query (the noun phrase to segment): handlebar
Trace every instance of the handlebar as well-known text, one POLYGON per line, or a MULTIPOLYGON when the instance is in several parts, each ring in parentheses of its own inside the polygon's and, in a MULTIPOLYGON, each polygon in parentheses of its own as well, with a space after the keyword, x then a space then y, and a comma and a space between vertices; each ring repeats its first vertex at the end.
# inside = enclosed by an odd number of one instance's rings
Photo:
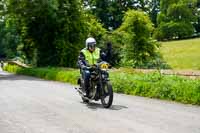
POLYGON ((106 62, 99 62, 101 63, 94 64, 90 66, 85 66, 81 68, 84 70, 91 70, 102 69, 103 67, 101 66, 108 67, 106 69, 113 67, 108 63, 106 62), (108 66, 103 65, 105 64, 108 66))

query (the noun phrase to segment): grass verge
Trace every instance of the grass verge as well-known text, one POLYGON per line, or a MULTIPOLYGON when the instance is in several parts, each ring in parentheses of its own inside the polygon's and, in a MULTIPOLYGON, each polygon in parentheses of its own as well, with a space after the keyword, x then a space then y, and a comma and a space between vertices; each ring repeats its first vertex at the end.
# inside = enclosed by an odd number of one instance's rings
MULTIPOLYGON (((162 99, 175 101, 183 103, 191 104, 200 105, 200 80, 194 80, 176 76, 165 76, 155 72, 146 74, 142 73, 138 73, 131 71, 111 71, 110 74, 111 83, 112 83, 114 91, 118 93, 122 93, 132 95, 144 96, 146 97, 162 99)), ((38 77, 49 80, 53 80, 71 83, 72 84, 76 84, 77 79, 79 76, 79 70, 75 69, 53 68, 22 68, 17 66, 11 65, 7 65, 4 69, 4 70, 15 73, 28 75, 38 77)))

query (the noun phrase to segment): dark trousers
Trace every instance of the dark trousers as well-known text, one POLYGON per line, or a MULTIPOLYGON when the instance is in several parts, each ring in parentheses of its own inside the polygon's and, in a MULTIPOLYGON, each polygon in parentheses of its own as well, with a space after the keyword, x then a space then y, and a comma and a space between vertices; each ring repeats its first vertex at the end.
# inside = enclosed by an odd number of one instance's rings
POLYGON ((90 94, 89 93, 89 83, 90 75, 90 71, 88 70, 82 70, 82 74, 84 81, 84 86, 85 84, 84 88, 85 86, 86 95, 90 94))

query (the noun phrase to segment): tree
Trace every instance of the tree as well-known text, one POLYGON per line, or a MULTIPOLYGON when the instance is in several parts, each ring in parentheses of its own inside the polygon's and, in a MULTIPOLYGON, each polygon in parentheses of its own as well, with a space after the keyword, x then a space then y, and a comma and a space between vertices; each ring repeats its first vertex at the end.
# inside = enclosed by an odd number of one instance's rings
POLYGON ((122 24, 122 20, 125 12, 129 9, 136 9, 141 10, 149 14, 151 14, 153 20, 157 16, 158 8, 158 2, 159 0, 150 1, 148 0, 83 0, 84 5, 86 10, 88 10, 99 19, 102 24, 103 22, 104 27, 108 29, 113 30, 117 28, 122 24))
POLYGON ((20 41, 19 35, 18 35, 17 31, 17 27, 15 23, 13 23, 12 19, 15 19, 10 17, 6 14, 6 5, 5 0, 2 0, 0 3, 0 35, 0 59, 1 57, 5 58, 9 58, 9 59, 19 55, 18 51, 17 50, 18 45, 20 41))
POLYGON ((159 14, 157 24, 158 22, 159 26, 155 34, 156 38, 160 40, 167 39, 173 39, 177 38, 181 39, 184 38, 191 37, 195 30, 194 29, 193 23, 197 22, 196 21, 196 15, 195 17, 196 11, 196 2, 195 0, 189 1, 191 0, 161 0, 161 13, 159 14))
POLYGON ((1 35, 0 40, 0 58, 5 58, 6 56, 5 50, 5 46, 3 42, 3 37, 5 33, 4 32, 4 23, 0 22, 0 37, 1 35))
POLYGON ((119 43, 123 45, 123 49, 124 53, 123 60, 124 63, 128 63, 128 65, 133 65, 134 67, 138 67, 142 65, 143 65, 149 61, 154 57, 155 57, 158 44, 151 39, 151 34, 153 30, 153 25, 149 18, 149 17, 144 13, 140 11, 130 10, 126 12, 123 23, 122 24, 119 29, 116 30, 115 33, 118 37, 116 38, 120 38, 120 42, 119 43))
POLYGON ((197 0, 197 11, 196 15, 197 17, 197 21, 194 25, 197 33, 200 33, 200 0, 197 0))
POLYGON ((157 26, 157 16, 160 10, 160 0, 152 0, 149 5, 150 5, 149 11, 149 15, 151 19, 151 20, 156 28, 157 26))
POLYGON ((107 32, 107 31, 104 27, 103 29, 103 25, 97 20, 95 16, 88 13, 85 13, 85 20, 84 18, 86 27, 87 34, 86 32, 87 37, 94 37, 96 40, 98 45, 99 44, 103 41, 104 34, 105 36, 107 32))
POLYGON ((53 65, 73 67, 76 65, 76 60, 80 46, 83 41, 84 35, 84 29, 83 25, 82 12, 81 5, 78 0, 41 0, 28 1, 26 0, 8 0, 8 11, 9 15, 15 17, 15 22, 18 26, 21 39, 22 37, 23 50, 25 54, 28 58, 30 60, 38 66, 46 66, 53 65))

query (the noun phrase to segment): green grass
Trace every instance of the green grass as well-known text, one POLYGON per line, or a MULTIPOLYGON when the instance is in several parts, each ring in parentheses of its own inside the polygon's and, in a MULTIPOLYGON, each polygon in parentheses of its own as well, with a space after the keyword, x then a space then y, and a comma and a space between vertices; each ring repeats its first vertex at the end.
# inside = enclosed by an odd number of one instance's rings
MULTIPOLYGON (((111 82, 113 86, 113 90, 118 93, 122 93, 132 95, 144 96, 146 97, 162 99, 176 101, 183 103, 186 103, 200 105, 200 80, 194 80, 180 77, 176 76, 165 76, 155 72, 153 73, 149 73, 147 74, 130 71, 130 69, 121 69, 119 70, 112 71, 111 70, 110 75, 111 82)), ((77 79, 79 76, 79 70, 75 69, 52 68, 23 68, 11 65, 7 65, 4 69, 4 70, 15 73, 19 74, 23 74, 32 76, 39 77, 44 79, 53 80, 71 83, 76 84, 77 79)))
POLYGON ((200 70, 200 38, 197 38, 195 39, 184 40, 178 41, 162 42, 161 52, 163 55, 166 62, 170 65, 172 69, 185 69, 196 70, 200 70))
POLYGON ((42 79, 58 81, 72 83, 70 84, 75 84, 78 82, 76 81, 79 76, 79 71, 76 70, 78 69, 62 68, 22 68, 18 66, 14 65, 8 65, 4 67, 4 70, 10 72, 18 74, 27 75, 42 78, 42 79))

